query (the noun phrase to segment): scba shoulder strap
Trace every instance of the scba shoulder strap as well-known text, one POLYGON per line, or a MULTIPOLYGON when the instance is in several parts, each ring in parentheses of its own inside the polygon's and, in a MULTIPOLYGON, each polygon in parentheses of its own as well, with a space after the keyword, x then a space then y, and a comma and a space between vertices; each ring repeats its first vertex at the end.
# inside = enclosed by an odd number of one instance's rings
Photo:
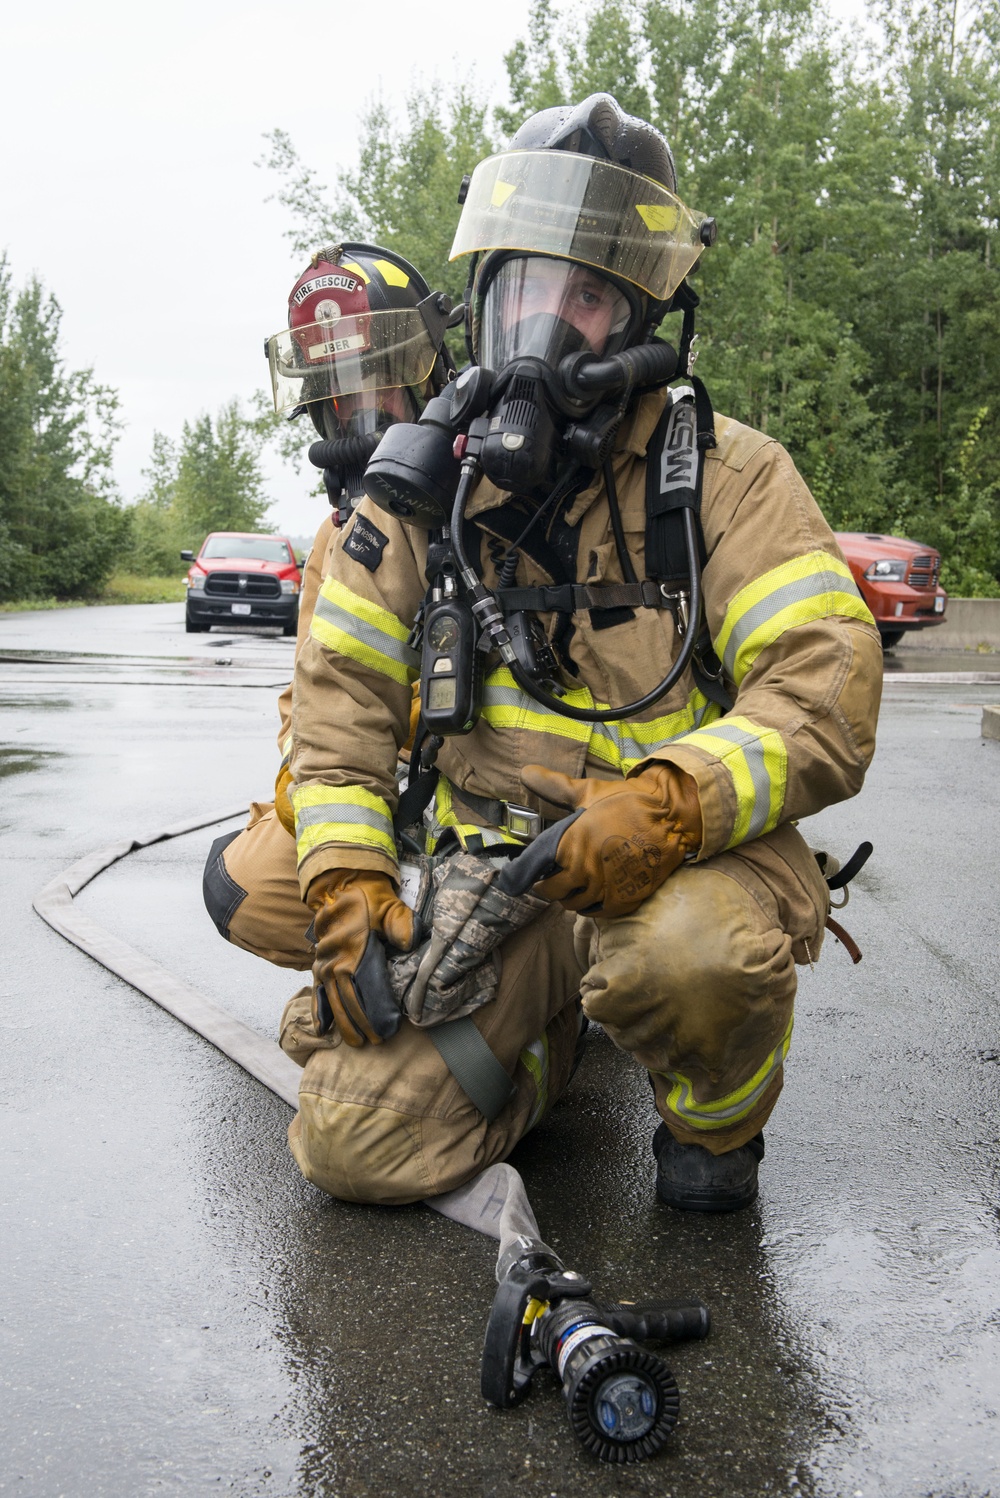
POLYGON ((693 378, 692 385, 673 390, 647 448, 645 562, 647 576, 658 582, 685 585, 689 569, 683 514, 685 508, 694 514, 701 568, 707 563, 701 520, 704 452, 715 445, 713 410, 703 382, 693 378))
MULTIPOLYGON (((691 375, 691 384, 673 391, 647 448, 645 563, 647 576, 655 581, 668 598, 686 589, 689 565, 684 519, 685 509, 692 512, 697 540, 699 568, 704 569, 707 559, 701 515, 705 452, 716 446, 713 409, 706 388, 699 378, 691 375)), ((705 696, 728 712, 734 705, 723 683, 721 665, 716 658, 707 627, 702 627, 691 663, 696 683, 705 696)))

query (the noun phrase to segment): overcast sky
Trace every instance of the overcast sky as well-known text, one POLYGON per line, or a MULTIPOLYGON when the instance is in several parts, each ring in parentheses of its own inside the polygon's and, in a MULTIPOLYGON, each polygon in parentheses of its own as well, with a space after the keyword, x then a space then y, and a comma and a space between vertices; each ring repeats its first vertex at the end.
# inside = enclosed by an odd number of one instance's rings
MULTIPOLYGON (((288 289, 301 267, 283 237, 283 210, 266 199, 277 183, 256 165, 266 132, 278 126, 290 134, 304 160, 331 186, 338 168, 355 164, 358 117, 378 94, 401 105, 413 84, 470 77, 495 102, 506 97, 502 54, 525 32, 530 0, 505 0, 504 6, 421 0, 292 5, 241 0, 174 0, 159 9, 117 0, 51 0, 5 12, 0 110, 0 248, 8 251, 16 285, 36 270, 64 307, 64 349, 69 367, 93 365, 97 378, 119 390, 126 424, 115 468, 125 498, 137 496, 155 428, 176 437, 184 421, 267 384, 263 339, 284 326, 288 289)), ((297 477, 272 462, 267 473, 277 527, 300 536, 316 530, 325 502, 308 496, 310 476, 297 477)), ((854 13, 857 0, 835 0, 837 13, 854 13)))

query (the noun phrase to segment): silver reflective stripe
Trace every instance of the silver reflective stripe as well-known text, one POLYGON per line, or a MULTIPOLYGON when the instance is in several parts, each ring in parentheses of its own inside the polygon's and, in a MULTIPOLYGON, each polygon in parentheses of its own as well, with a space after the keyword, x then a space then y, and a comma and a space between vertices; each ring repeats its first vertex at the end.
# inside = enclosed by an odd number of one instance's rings
POLYGON ((419 655, 404 642, 342 608, 321 593, 317 600, 314 613, 335 628, 357 640, 363 645, 414 672, 419 671, 419 655))
POLYGON ((317 805, 305 806, 295 812, 298 828, 327 823, 353 824, 367 826, 382 831, 392 827, 391 818, 373 809, 337 801, 332 801, 317 805))
POLYGON ((711 735, 733 743, 743 749, 748 771, 754 788, 754 806, 743 841, 750 841, 762 833, 769 819, 771 795, 771 781, 766 764, 764 746, 759 738, 723 719, 710 725, 711 735))
POLYGON ((724 652, 724 667, 730 680, 736 680, 736 663, 739 650, 752 634, 770 619, 787 608, 817 596, 832 593, 841 593, 850 589, 852 585, 842 574, 823 570, 781 585, 759 602, 748 609, 734 626, 724 652))
MULTIPOLYGON (((678 727, 676 731, 658 739, 647 740, 634 737, 626 723, 618 721, 607 724, 596 724, 592 726, 592 738, 599 737, 607 741, 614 748, 618 761, 641 761, 677 739, 701 727, 707 710, 710 705, 706 700, 691 716, 690 721, 678 727)), ((591 753, 594 747, 591 741, 591 753)))

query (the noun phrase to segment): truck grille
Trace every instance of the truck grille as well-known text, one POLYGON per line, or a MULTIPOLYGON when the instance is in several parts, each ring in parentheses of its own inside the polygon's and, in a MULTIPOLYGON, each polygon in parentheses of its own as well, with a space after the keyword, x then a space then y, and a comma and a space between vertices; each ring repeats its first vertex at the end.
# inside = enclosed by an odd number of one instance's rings
POLYGON ((265 575, 249 575, 226 572, 208 573, 205 590, 207 596, 231 599, 272 599, 280 596, 280 583, 276 577, 265 575))
POLYGON ((914 558, 911 564, 907 581, 911 587, 922 589, 936 588, 940 567, 940 555, 922 555, 914 558))

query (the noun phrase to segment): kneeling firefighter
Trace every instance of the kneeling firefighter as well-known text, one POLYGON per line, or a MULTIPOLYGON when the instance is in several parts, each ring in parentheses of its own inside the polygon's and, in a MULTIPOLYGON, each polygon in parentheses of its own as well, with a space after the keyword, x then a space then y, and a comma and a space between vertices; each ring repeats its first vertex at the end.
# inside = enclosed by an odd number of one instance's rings
POLYGON ((827 884, 793 821, 858 792, 872 754, 882 672, 880 640, 828 526, 785 451, 768 436, 712 412, 704 385, 668 390, 676 372, 689 373, 695 297, 684 279, 715 229, 678 199, 672 154, 657 130, 601 95, 530 117, 504 152, 480 164, 467 184, 452 256, 472 255, 466 327, 471 364, 412 426, 387 432, 364 476, 367 495, 333 553, 295 669, 291 765, 301 899, 315 914, 314 988, 287 1006, 281 1044, 305 1068, 289 1142, 304 1175, 339 1198, 400 1203, 451 1190, 508 1153, 568 1085, 584 1012, 649 1071, 661 1123, 653 1138, 659 1197, 676 1208, 729 1211, 755 1199, 765 1123, 778 1097, 791 1036, 797 964, 817 959, 829 910, 827 884), (419 675, 424 727, 401 801, 395 772, 419 675), (665 311, 685 314, 679 354, 654 337, 665 311))
MULTIPOLYGON (((363 498, 362 477, 366 463, 390 426, 416 421, 427 401, 442 390, 455 371, 443 339, 453 308, 444 293, 432 292, 419 272, 401 256, 377 246, 347 242, 316 251, 288 295, 288 328, 265 341, 275 409, 296 419, 307 413, 319 438, 309 447, 310 462, 322 470, 331 510, 318 529, 303 572, 296 653, 308 635, 319 590, 343 527, 363 498)), ((205 905, 224 938, 279 965, 302 970, 311 968, 315 951, 306 936, 313 916, 300 899, 296 868, 293 818, 287 796, 292 690, 290 684, 278 699, 280 764, 273 800, 253 804, 247 828, 216 840, 207 862, 204 881, 205 905)))

